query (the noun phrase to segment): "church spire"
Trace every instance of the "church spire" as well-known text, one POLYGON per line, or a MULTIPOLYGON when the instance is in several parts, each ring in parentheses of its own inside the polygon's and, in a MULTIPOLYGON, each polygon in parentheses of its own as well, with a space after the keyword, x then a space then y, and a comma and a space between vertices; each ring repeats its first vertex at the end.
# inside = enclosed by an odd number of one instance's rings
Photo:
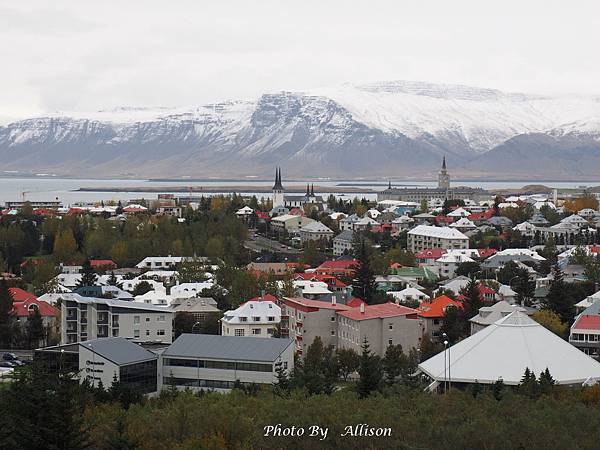
POLYGON ((442 170, 444 170, 445 172, 446 168, 446 163, 445 154, 443 157, 442 170))
POLYGON ((310 186, 308 182, 307 184, 306 193, 306 197, 309 197, 310 195, 310 186))
POLYGON ((389 180, 388 187, 388 189, 392 189, 391 180, 389 180))
POLYGON ((314 197, 314 184, 315 183, 311 184, 311 196, 314 197))
POLYGON ((275 179, 275 183, 273 187, 273 190, 283 190, 283 187, 281 181, 281 170, 278 166, 276 169, 275 179))

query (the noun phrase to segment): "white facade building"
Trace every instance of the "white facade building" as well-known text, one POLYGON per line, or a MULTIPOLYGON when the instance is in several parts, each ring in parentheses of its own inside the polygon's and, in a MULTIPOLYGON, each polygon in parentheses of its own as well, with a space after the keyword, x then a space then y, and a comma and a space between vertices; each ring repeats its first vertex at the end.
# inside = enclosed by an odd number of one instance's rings
POLYGON ((449 227, 440 227, 425 225, 418 225, 407 233, 407 245, 409 250, 413 252, 418 252, 427 249, 435 248, 454 249, 469 249, 469 238, 457 230, 449 227))
POLYGON ((248 301, 237 308, 226 312, 221 320, 222 336, 248 336, 262 338, 267 338, 272 336, 277 326, 281 321, 281 307, 270 301, 248 301))

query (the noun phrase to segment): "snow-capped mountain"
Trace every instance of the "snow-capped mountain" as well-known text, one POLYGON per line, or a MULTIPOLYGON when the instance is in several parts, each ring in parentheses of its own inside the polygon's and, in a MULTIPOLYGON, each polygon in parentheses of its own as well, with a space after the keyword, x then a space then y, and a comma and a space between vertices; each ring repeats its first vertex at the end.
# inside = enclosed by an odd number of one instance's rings
POLYGON ((593 177, 600 167, 600 96, 550 96, 519 94, 462 86, 398 81, 363 85, 349 85, 298 93, 283 92, 263 95, 257 101, 236 101, 191 108, 120 108, 88 114, 57 114, 14 122, 0 127, 0 156, 4 170, 38 171, 91 176, 197 176, 270 174, 274 165, 282 165, 287 174, 299 176, 427 176, 436 173, 442 155, 447 155, 454 173, 477 175, 545 177, 593 177))

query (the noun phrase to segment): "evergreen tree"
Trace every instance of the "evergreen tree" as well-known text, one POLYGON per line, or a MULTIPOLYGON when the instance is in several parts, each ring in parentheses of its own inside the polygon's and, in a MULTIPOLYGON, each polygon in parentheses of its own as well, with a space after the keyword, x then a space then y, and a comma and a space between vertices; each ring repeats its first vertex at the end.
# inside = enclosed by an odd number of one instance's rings
POLYGON ((386 350, 383 360, 382 359, 384 373, 388 384, 392 384, 396 382, 403 372, 403 370, 407 363, 406 358, 401 345, 389 345, 386 350))
POLYGON ((464 317, 466 322, 466 327, 470 323, 467 321, 479 313, 479 309, 483 306, 482 295, 481 297, 480 287, 478 282, 475 278, 471 278, 469 282, 461 292, 461 294, 465 297, 463 300, 463 304, 462 313, 464 317))
POLYGON ((360 398, 367 398, 371 393, 380 389, 383 377, 383 373, 381 365, 381 359, 371 351, 367 339, 365 338, 362 345, 362 352, 360 358, 358 371, 360 379, 356 388, 360 398))
POLYGON ((13 300, 6 281, 2 280, 0 283, 0 348, 10 348, 12 343, 12 334, 14 318, 11 314, 13 306, 13 300))
POLYGON ((325 350, 321 338, 317 335, 307 350, 304 360, 304 368, 303 373, 304 381, 304 385, 310 395, 319 394, 325 392, 327 385, 326 387, 324 360, 324 354, 325 350))
POLYGON ((97 281, 97 276, 92 267, 89 258, 82 265, 81 275, 81 279, 78 284, 78 288, 79 287, 95 286, 97 281))
POLYGON ((539 387, 537 379, 535 373, 526 368, 523 376, 520 382, 519 387, 519 392, 526 396, 530 398, 534 398, 538 395, 539 387))
POLYGON ((355 272, 354 279, 352 280, 353 294, 365 301, 368 304, 373 304, 376 292, 375 281, 375 276, 370 264, 370 246, 363 233, 355 233, 353 240, 353 256, 358 262, 355 272))
POLYGON ((539 380, 539 389, 541 393, 545 394, 549 394, 552 390, 555 384, 555 380, 552 377, 548 368, 540 373, 539 380))
POLYGON ((290 393, 291 389, 291 383, 286 370, 283 366, 283 362, 279 361, 275 365, 275 369, 277 381, 274 383, 273 388, 275 394, 282 397, 288 397, 290 393))
POLYGON ((502 398, 505 385, 504 384, 502 378, 498 378, 498 379, 494 384, 492 389, 492 393, 494 397, 499 402, 502 398))
POLYGON ((564 323, 571 324, 575 314, 575 309, 569 286, 564 280, 564 275, 562 270, 556 265, 555 265, 552 270, 553 277, 546 298, 542 301, 542 305, 546 308, 556 313, 564 323))
POLYGON ((471 385, 470 390, 473 397, 476 398, 482 391, 482 387, 480 383, 476 380, 475 379, 475 383, 471 385))
POLYGON ((45 339, 45 329, 42 318, 40 312, 38 308, 34 308, 34 311, 28 316, 26 327, 28 344, 31 349, 37 348, 44 344, 45 339))

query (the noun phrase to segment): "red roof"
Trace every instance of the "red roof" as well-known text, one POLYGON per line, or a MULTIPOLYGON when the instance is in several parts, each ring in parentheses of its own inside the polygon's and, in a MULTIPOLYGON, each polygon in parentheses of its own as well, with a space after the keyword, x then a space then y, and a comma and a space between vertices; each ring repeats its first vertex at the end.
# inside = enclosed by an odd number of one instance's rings
POLYGON ((573 329, 584 330, 600 330, 600 315, 582 315, 576 322, 573 329))
POLYGON ((352 275, 355 271, 360 262, 354 259, 349 260, 344 260, 326 261, 315 269, 315 273, 319 273, 335 275, 352 275))
POLYGON ((269 215, 267 213, 260 211, 256 210, 258 211, 255 211, 256 216, 260 219, 269 219, 269 215))
POLYGON ((377 318, 384 318, 402 316, 411 316, 416 319, 418 311, 389 301, 388 303, 372 305, 365 305, 364 312, 360 312, 360 307, 345 311, 340 312, 339 315, 345 317, 358 321, 363 320, 377 318))
POLYGON ((67 215, 72 215, 85 214, 86 212, 86 210, 79 208, 75 208, 71 207, 67 213, 67 215))
POLYGON ((418 259, 432 259, 436 260, 442 257, 447 251, 446 249, 438 248, 434 248, 430 249, 426 249, 419 252, 415 254, 415 258, 418 259))
POLYGON ((303 209, 296 207, 294 208, 292 208, 289 212, 290 215, 292 215, 304 217, 305 215, 305 213, 303 209))
POLYGON ((395 233, 399 230, 397 226, 390 223, 385 223, 387 224, 376 225, 372 227, 370 231, 374 233, 382 233, 388 231, 391 233, 395 233))
POLYGON ((351 300, 346 302, 346 305, 351 307, 353 308, 360 307, 361 304, 366 304, 363 300, 357 297, 353 297, 351 300))
POLYGON ((497 253, 497 250, 492 248, 486 248, 484 249, 479 249, 477 250, 479 254, 480 258, 485 259, 497 253))
POLYGON ((305 272, 301 273, 298 273, 293 276, 297 280, 309 280, 325 282, 330 286, 337 287, 345 287, 346 284, 337 279, 335 276, 326 274, 310 272, 305 272))
POLYGON ((58 213, 54 210, 46 208, 37 208, 33 210, 33 213, 37 215, 48 216, 52 216, 57 214, 58 213))
POLYGON ((350 307, 342 304, 316 300, 312 300, 298 297, 289 298, 291 297, 284 297, 283 302, 288 306, 298 309, 302 309, 306 311, 316 311, 320 309, 332 309, 338 311, 350 310, 350 307))
POLYGON ((59 313, 58 309, 46 302, 38 300, 36 298, 21 302, 14 302, 11 314, 20 317, 28 317, 33 311, 32 305, 36 305, 42 317, 57 317, 59 313))
POLYGON ((104 267, 112 266, 116 267, 117 265, 114 261, 110 260, 90 260, 90 263, 91 267, 97 268, 104 267))
POLYGON ((270 301, 274 303, 276 303, 279 301, 278 298, 271 294, 266 294, 262 296, 255 297, 249 300, 250 301, 270 301))
POLYGON ((421 317, 432 318, 440 318, 444 317, 445 313, 445 309, 449 306, 453 306, 457 307, 462 308, 462 302, 452 299, 445 295, 436 298, 430 302, 422 302, 420 306, 417 310, 421 317))
POLYGON ((494 212, 494 208, 490 208, 480 213, 473 213, 468 216, 467 215, 468 219, 473 221, 476 220, 485 220, 489 219, 493 216, 494 212))
POLYGON ((35 295, 28 292, 20 288, 18 288, 12 287, 14 288, 9 288, 9 291, 13 300, 13 302, 21 302, 31 300, 37 300, 37 297, 35 295))
POLYGON ((591 246, 590 247, 590 252, 593 253, 600 253, 600 246, 598 245, 593 245, 591 246))

